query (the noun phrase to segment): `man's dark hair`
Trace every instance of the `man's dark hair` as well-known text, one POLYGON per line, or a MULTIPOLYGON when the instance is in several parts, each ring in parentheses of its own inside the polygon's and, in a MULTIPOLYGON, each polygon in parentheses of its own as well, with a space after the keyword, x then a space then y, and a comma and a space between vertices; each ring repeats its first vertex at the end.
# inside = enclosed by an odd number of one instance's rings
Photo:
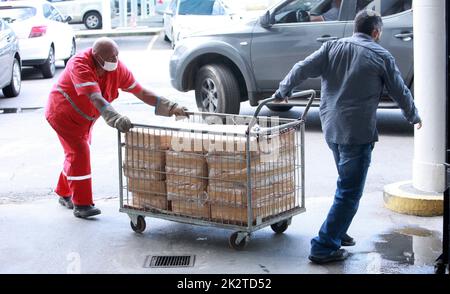
POLYGON ((380 14, 373 10, 363 10, 356 15, 355 22, 355 32, 358 33, 364 33, 368 35, 371 35, 374 30, 381 30, 383 26, 383 24, 382 19, 380 14))

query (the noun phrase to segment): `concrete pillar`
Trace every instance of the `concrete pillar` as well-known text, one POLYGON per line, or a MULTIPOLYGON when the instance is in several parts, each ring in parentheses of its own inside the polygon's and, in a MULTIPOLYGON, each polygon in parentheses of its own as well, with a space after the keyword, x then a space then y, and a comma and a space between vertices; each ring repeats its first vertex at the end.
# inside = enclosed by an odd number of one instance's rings
MULTIPOLYGON (((130 26, 132 27, 136 27, 137 25, 137 19, 138 9, 137 0, 131 0, 131 9, 130 22, 130 26)), ((141 5, 143 4, 142 2, 141 5)))
POLYGON ((111 2, 108 0, 103 0, 102 3, 103 7, 102 8, 103 12, 102 13, 102 29, 105 30, 111 30, 112 26, 111 13, 112 8, 111 6, 111 2))
POLYGON ((119 11, 120 27, 126 27, 127 25, 127 0, 119 0, 119 11))
POLYGON ((141 0, 140 17, 141 19, 145 19, 148 15, 147 14, 148 2, 150 1, 146 0, 141 0))
POLYGON ((446 49, 445 6, 447 1, 435 0, 414 0, 414 58, 415 76, 414 80, 415 92, 415 101, 423 121, 423 128, 415 133, 413 175, 413 185, 416 189, 427 192, 443 193, 445 189, 445 168, 443 164, 445 162, 446 128, 446 49))
POLYGON ((437 0, 413 0, 414 34, 414 82, 415 102, 423 121, 422 130, 415 130, 413 170, 413 181, 397 183, 386 186, 384 190, 384 201, 387 208, 400 213, 422 216, 434 216, 443 214, 443 192, 445 188, 445 169, 444 165, 446 148, 446 99, 446 25, 445 6, 447 1, 437 0))

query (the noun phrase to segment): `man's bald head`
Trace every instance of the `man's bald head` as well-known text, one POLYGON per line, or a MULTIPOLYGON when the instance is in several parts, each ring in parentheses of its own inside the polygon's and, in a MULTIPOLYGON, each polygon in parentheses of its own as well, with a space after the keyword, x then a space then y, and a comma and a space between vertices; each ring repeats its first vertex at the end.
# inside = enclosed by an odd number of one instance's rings
POLYGON ((119 48, 117 44, 111 39, 106 37, 103 37, 96 40, 93 45, 92 50, 95 59, 100 67, 101 68, 105 65, 105 61, 106 62, 116 63, 118 60, 119 48))
POLYGON ((93 45, 93 53, 101 55, 102 57, 105 55, 115 55, 117 56, 119 52, 119 48, 117 44, 112 39, 105 37, 103 37, 96 40, 93 45))

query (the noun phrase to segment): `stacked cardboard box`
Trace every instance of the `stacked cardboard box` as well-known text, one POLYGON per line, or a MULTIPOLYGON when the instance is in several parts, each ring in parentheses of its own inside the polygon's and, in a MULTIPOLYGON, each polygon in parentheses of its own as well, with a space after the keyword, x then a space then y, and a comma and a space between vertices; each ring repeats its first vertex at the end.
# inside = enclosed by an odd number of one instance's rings
POLYGON ((132 193, 132 206, 136 208, 146 210, 153 209, 168 210, 167 189, 166 190, 165 175, 166 151, 169 147, 171 138, 165 131, 151 130, 147 130, 144 132, 131 131, 125 135, 125 142, 126 144, 124 166, 124 173, 127 178, 128 191, 132 193))
POLYGON ((205 156, 203 152, 184 152, 168 151, 166 157, 166 179, 168 198, 171 202, 172 206, 172 212, 185 216, 204 218, 210 218, 210 209, 206 194, 207 182, 207 166, 205 156))
POLYGON ((253 151, 249 153, 234 151, 209 152, 207 157, 208 169, 208 198, 211 202, 211 216, 215 221, 246 224, 248 220, 248 192, 252 194, 252 203, 251 208, 253 212, 253 222, 293 209, 295 205, 295 163, 296 159, 295 136, 295 131, 277 135, 279 142, 265 145, 260 145, 257 151, 253 151), (250 190, 249 187, 249 170, 250 172, 250 190), (248 153, 251 158, 246 158, 248 153), (247 160, 251 163, 249 167, 247 160))

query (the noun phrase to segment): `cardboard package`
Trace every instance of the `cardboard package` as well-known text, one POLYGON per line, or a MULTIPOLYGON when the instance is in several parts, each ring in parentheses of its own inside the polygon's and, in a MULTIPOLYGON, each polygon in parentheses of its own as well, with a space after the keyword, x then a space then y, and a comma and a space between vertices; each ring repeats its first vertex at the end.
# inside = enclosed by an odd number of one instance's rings
POLYGON ((162 130, 154 129, 141 129, 137 130, 132 130, 125 134, 125 142, 126 146, 140 147, 140 148, 152 150, 168 150, 170 146, 171 138, 171 132, 162 130))
POLYGON ((210 206, 209 202, 200 200, 190 199, 185 199, 183 200, 171 200, 172 210, 173 213, 178 214, 183 216, 187 216, 196 218, 209 219, 211 218, 210 210, 210 206))
POLYGON ((162 210, 167 210, 169 209, 165 179, 165 170, 166 152, 170 145, 170 137, 168 132, 150 129, 146 129, 137 131, 133 130, 125 135, 125 155, 123 165, 124 174, 126 178, 128 190, 132 196, 132 204, 135 208, 147 210, 155 209, 162 210))
POLYGON ((172 204, 172 212, 181 215, 193 217, 206 218, 210 218, 210 209, 209 204, 206 200, 207 178, 208 175, 206 159, 202 152, 196 153, 167 151, 166 158, 166 179, 168 198, 172 204))
MULTIPOLYGON (((281 197, 274 198, 269 201, 262 203, 258 206, 252 208, 253 213, 252 224, 258 224, 266 218, 277 215, 295 208, 295 194, 291 193, 281 197)), ((214 221, 226 223, 248 225, 248 208, 246 205, 238 206, 216 203, 211 203, 211 217, 214 221)))

